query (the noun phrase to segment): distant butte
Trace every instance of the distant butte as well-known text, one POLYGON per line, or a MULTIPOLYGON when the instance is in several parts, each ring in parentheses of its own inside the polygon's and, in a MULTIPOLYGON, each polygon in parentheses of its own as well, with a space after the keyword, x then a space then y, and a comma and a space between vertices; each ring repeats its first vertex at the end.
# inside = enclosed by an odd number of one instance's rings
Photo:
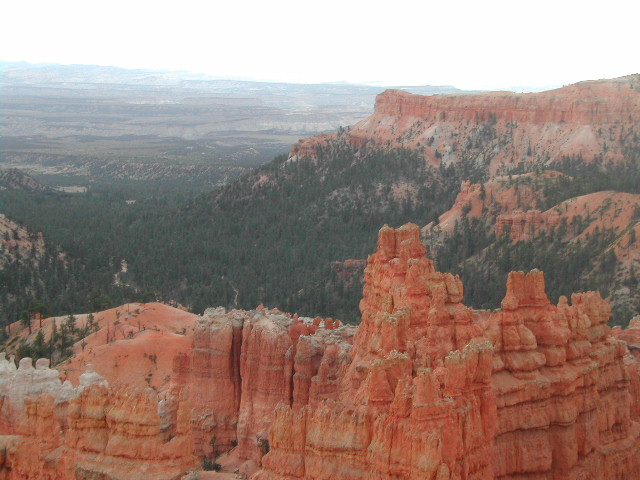
MULTIPOLYGON (((580 156, 587 162, 601 155, 603 162, 618 162, 623 158, 622 145, 627 130, 640 122, 640 75, 631 75, 611 80, 587 81, 554 90, 537 93, 490 92, 479 94, 458 94, 423 96, 396 90, 388 90, 377 96, 374 114, 343 132, 351 144, 368 148, 399 147, 422 151, 426 160, 433 165, 448 164, 464 160, 488 163, 491 174, 496 174, 501 168, 512 167, 520 163, 546 162, 566 156, 580 156)), ((318 148, 339 134, 321 135, 300 141, 291 150, 290 156, 294 158, 314 157, 318 148)))

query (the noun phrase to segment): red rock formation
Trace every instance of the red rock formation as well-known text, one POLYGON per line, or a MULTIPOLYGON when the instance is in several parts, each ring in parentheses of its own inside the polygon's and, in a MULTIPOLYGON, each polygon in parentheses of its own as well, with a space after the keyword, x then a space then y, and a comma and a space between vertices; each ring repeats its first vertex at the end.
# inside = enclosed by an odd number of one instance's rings
POLYGON ((67 455, 74 460, 73 464, 74 474, 88 477, 101 475, 105 478, 132 479, 144 477, 173 479, 178 478, 188 470, 199 464, 192 454, 193 443, 183 406, 179 415, 179 424, 174 437, 166 441, 161 436, 157 397, 154 392, 130 386, 120 386, 110 391, 105 386, 93 385, 88 388, 77 398, 72 401, 69 416, 69 429, 65 436, 67 455))
MULTIPOLYGON (((638 74, 611 80, 582 82, 555 90, 538 93, 517 94, 509 92, 422 96, 394 90, 387 91, 377 96, 374 114, 343 133, 348 142, 361 149, 373 145, 383 145, 423 150, 426 160, 435 165, 460 161, 490 162, 490 171, 494 174, 503 166, 514 166, 523 161, 547 162, 565 155, 580 155, 588 162, 598 155, 603 155, 605 160, 618 161, 623 158, 621 132, 629 126, 637 125, 640 120, 640 80, 638 74)), ((330 142, 333 138, 324 135, 301 141, 292 148, 290 157, 295 160, 306 157, 314 158, 316 149, 330 142)))
MULTIPOLYGON (((507 177, 496 177, 481 185, 464 182, 452 208, 440 216, 438 223, 432 222, 422 228, 422 233, 428 244, 435 248, 448 242, 464 218, 473 221, 472 229, 485 229, 486 234, 493 230, 497 239, 506 234, 514 243, 533 240, 545 234, 548 241, 559 240, 568 252, 574 244, 601 241, 600 254, 600 264, 615 272, 615 281, 609 291, 609 297, 615 310, 624 310, 635 307, 640 299, 638 289, 632 288, 640 268, 640 223, 638 215, 640 195, 610 191, 597 192, 568 199, 542 212, 535 207, 543 204, 546 187, 563 188, 557 183, 568 177, 557 172, 545 171, 507 177)), ((493 244, 500 250, 499 244, 493 244)))
MULTIPOLYGON (((74 345, 74 356, 64 364, 63 374, 74 383, 85 369, 87 364, 91 364, 110 382, 119 381, 145 387, 164 388, 172 371, 172 360, 175 355, 190 352, 192 341, 191 335, 195 326, 197 315, 160 303, 134 303, 97 313, 93 316, 97 326, 96 331, 74 345)), ((77 315, 77 325, 84 325, 87 320, 87 315, 77 315)), ((50 324, 45 324, 45 335, 50 324)))
MULTIPOLYGON (((443 233, 451 235, 455 228, 456 223, 461 221, 464 217, 481 219, 489 226, 495 228, 497 237, 508 231, 514 234, 519 231, 532 235, 539 233, 533 225, 539 224, 537 217, 532 219, 530 223, 519 227, 520 223, 527 219, 527 215, 535 215, 528 212, 538 212, 537 207, 544 199, 544 187, 558 182, 567 176, 551 169, 539 172, 516 175, 495 177, 483 184, 473 184, 469 181, 463 182, 453 206, 446 212, 441 215, 437 223, 433 222, 423 228, 423 233, 427 235, 443 233)), ((541 216, 541 221, 549 223, 549 228, 553 227, 559 220, 560 215, 550 213, 541 216)))
MULTIPOLYGON (((84 339, 76 341, 72 348, 73 356, 60 366, 62 377, 76 383, 88 364, 92 364, 109 382, 119 381, 143 387, 151 386, 157 389, 166 388, 172 371, 172 358, 179 353, 189 354, 192 342, 191 334, 196 323, 197 315, 160 303, 133 303, 92 314, 74 315, 76 328, 83 329, 90 321, 90 315, 94 325, 84 339)), ((32 344, 39 331, 43 332, 46 342, 51 338, 54 322, 59 330, 62 323, 67 321, 68 316, 43 319, 39 329, 34 328, 30 336, 27 328, 18 321, 11 325, 11 335, 17 340, 9 341, 12 346, 7 352, 15 353, 18 343, 16 336, 32 344)), ((62 360, 55 356, 54 363, 62 360)))
MULTIPOLYGON (((525 212, 521 210, 516 210, 508 214, 502 214, 497 217, 495 227, 495 233, 497 238, 507 233, 514 241, 528 241, 536 237, 542 231, 545 220, 543 213, 538 210, 530 210, 525 212)), ((554 218, 557 219, 554 226, 559 225, 559 214, 554 218)))
MULTIPOLYGON (((281 403, 290 405, 297 399, 294 390, 295 385, 302 386, 304 377, 314 376, 317 370, 323 365, 330 369, 331 360, 324 357, 331 357, 335 352, 325 355, 329 342, 346 344, 353 335, 353 327, 344 327, 336 330, 337 324, 331 319, 316 319, 312 322, 308 319, 303 320, 296 316, 292 318, 276 310, 270 311, 264 309, 261 315, 254 315, 247 319, 244 324, 241 356, 242 396, 238 417, 237 439, 239 456, 259 461, 266 451, 266 445, 276 406, 281 403)), ((326 383, 331 381, 326 378, 311 385, 308 389, 327 389, 326 383)), ((299 395, 305 395, 300 390, 299 395)))
POLYGON ((262 307, 250 312, 209 309, 197 322, 191 354, 180 352, 174 357, 172 382, 161 396, 149 389, 127 385, 110 386, 91 369, 80 377, 78 388, 60 382, 59 375, 40 360, 35 368, 24 358, 19 368, 0 358, 0 479, 138 478, 176 479, 198 463, 195 455, 209 457, 238 443, 232 454, 246 474, 262 465, 253 479, 429 479, 443 480, 601 479, 631 480, 640 477, 640 363, 629 354, 624 339, 631 343, 638 325, 611 335, 608 325, 610 305, 594 292, 576 294, 554 306, 546 297, 543 272, 511 273, 501 310, 476 312, 463 305, 463 285, 458 277, 437 272, 428 257, 417 226, 409 224, 395 230, 385 226, 380 232, 377 251, 368 259, 360 328, 343 326, 333 319, 302 318, 262 307))
POLYGON ((589 124, 600 123, 612 123, 621 118, 640 119, 640 106, 637 102, 639 92, 632 88, 634 82, 638 84, 637 75, 614 80, 596 81, 586 81, 558 89, 539 93, 516 94, 509 92, 493 92, 475 95, 443 95, 425 96, 413 95, 403 91, 387 91, 379 96, 376 102, 376 112, 383 115, 443 118, 456 121, 465 121, 488 120, 493 118, 497 121, 531 123, 561 122, 589 124))
POLYGON ((0 443, 4 449, 4 458, 0 459, 0 471, 5 479, 57 479, 90 478, 135 479, 139 478, 170 479, 178 478, 197 464, 187 414, 190 407, 185 400, 178 406, 177 426, 171 439, 162 436, 157 395, 153 390, 123 385, 110 389, 101 377, 91 370, 81 376, 79 388, 60 384, 58 371, 51 370, 40 359, 35 370, 27 364, 31 359, 22 359, 20 368, 14 371, 11 390, 3 390, 2 410, 11 405, 16 420, 9 435, 0 435, 0 443), (37 381, 38 376, 50 379, 46 382, 37 381), (22 408, 19 412, 15 407, 20 400, 22 408))
POLYGON ((307 401, 309 391, 327 391, 337 378, 331 367, 336 364, 335 357, 349 347, 354 327, 341 327, 338 320, 301 318, 259 306, 255 311, 225 311, 221 308, 208 310, 198 321, 193 337, 192 355, 180 355, 175 358, 172 382, 163 404, 167 429, 171 428, 177 398, 181 395, 191 399, 193 407, 190 418, 197 456, 212 457, 237 445, 234 454, 237 458, 259 462, 262 456, 276 406, 281 402, 289 404, 299 399, 292 393, 297 384, 296 394, 307 401), (325 371, 328 378, 310 380, 320 370, 325 371), (331 343, 337 343, 341 346, 335 351, 331 349, 331 343))
POLYGON ((618 326, 613 328, 612 335, 619 339, 623 340, 627 345, 631 353, 636 357, 640 357, 640 316, 636 316, 630 320, 628 327, 624 329, 618 326))
POLYGON ((637 418, 637 403, 629 393, 637 393, 638 380, 631 381, 632 368, 624 362, 625 345, 609 335, 610 306, 595 293, 573 295, 571 307, 565 298, 555 307, 546 296, 542 272, 514 273, 509 278, 502 311, 476 314, 462 305, 462 286, 456 277, 437 273, 425 256, 416 225, 395 230, 382 228, 377 252, 369 258, 364 299, 360 302, 364 318, 353 345, 334 372, 345 372, 327 398, 314 398, 315 392, 295 397, 300 401, 279 405, 269 439, 271 449, 255 479, 371 478, 506 479, 538 478, 557 479, 631 479, 640 476, 640 424, 633 420, 637 418))
MULTIPOLYGON (((567 227, 564 240, 582 239, 598 231, 611 230, 619 234, 631 228, 640 230, 636 216, 636 208, 640 201, 640 195, 608 191, 590 194, 570 199, 559 204, 546 211, 542 212, 535 210, 524 211, 519 208, 497 216, 495 224, 495 232, 497 237, 506 233, 515 241, 524 241, 533 239, 542 232, 548 232, 559 227, 563 222, 567 227)), ((640 252, 629 234, 615 241, 616 255, 625 259, 627 263, 631 262, 640 261, 640 252)))
POLYGON ((226 315, 224 309, 208 309, 203 317, 199 318, 193 337, 192 362, 190 368, 185 364, 183 376, 178 372, 177 382, 189 387, 188 396, 193 399, 193 408, 191 420, 196 442, 198 455, 211 455, 215 449, 227 450, 236 439, 237 417, 241 395, 241 382, 239 361, 244 317, 240 315, 226 315))
POLYGON ((364 270, 366 266, 366 260, 362 259, 349 259, 342 261, 336 261, 332 262, 332 270, 337 277, 337 279, 344 287, 348 288, 358 282, 363 278, 364 270))

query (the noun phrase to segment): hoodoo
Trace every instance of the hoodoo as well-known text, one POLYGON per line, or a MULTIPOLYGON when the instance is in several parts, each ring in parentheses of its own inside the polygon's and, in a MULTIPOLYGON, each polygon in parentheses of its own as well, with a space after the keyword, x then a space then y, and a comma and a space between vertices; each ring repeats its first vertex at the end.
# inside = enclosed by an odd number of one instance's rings
POLYGON ((363 319, 346 362, 339 370, 343 373, 329 399, 310 399, 308 405, 279 405, 270 437, 270 451, 263 459, 264 470, 255 477, 261 480, 334 478, 339 479, 502 479, 632 479, 640 476, 640 427, 636 415, 638 399, 631 394, 630 369, 625 365, 626 345, 608 334, 609 305, 596 293, 574 294, 570 303, 563 297, 556 307, 547 300, 542 271, 510 274, 502 311, 476 312, 461 304, 463 290, 459 278, 436 272, 425 254, 417 225, 406 225, 396 230, 386 227, 380 231, 378 251, 369 258, 362 309, 363 319))
POLYGON ((142 478, 177 479, 198 467, 198 459, 212 462, 229 449, 239 472, 257 480, 301 480, 427 479, 444 480, 601 479, 633 480, 640 477, 639 367, 623 340, 636 337, 617 330, 613 336, 608 325, 610 305, 595 292, 577 294, 554 305, 547 299, 543 272, 511 272, 501 310, 476 311, 463 305, 464 287, 458 276, 437 272, 420 239, 419 226, 408 224, 396 229, 385 226, 379 231, 378 250, 367 259, 361 327, 344 326, 332 319, 304 318, 261 307, 251 311, 209 309, 196 323, 189 350, 176 355, 170 383, 160 393, 133 385, 110 385, 90 368, 75 388, 42 360, 33 367, 30 359, 22 359, 19 368, 3 358, 0 363, 0 479, 142 478))

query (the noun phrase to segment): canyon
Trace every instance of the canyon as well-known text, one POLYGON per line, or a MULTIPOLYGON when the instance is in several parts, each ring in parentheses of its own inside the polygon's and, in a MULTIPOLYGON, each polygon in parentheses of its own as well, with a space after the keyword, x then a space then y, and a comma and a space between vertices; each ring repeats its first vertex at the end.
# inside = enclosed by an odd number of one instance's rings
MULTIPOLYGON (((90 358, 72 360, 86 372, 62 383, 61 369, 49 369, 48 360, 21 359, 17 369, 13 360, 0 359, 0 478, 13 479, 171 479, 199 471, 202 459, 256 480, 275 479, 501 479, 635 479, 640 475, 639 364, 628 348, 637 338, 637 320, 626 330, 609 328, 611 305, 596 292, 577 293, 554 304, 548 300, 542 271, 510 273, 501 309, 476 311, 463 305, 464 287, 458 276, 437 272, 421 241, 419 226, 408 224, 396 229, 385 226, 379 232, 377 251, 367 259, 361 326, 344 325, 331 318, 307 318, 260 306, 250 311, 210 308, 200 317, 160 304, 141 304, 136 315, 160 316, 166 331, 135 348, 135 357, 119 357, 122 369, 107 369, 114 357, 95 349, 90 358), (172 356, 168 382, 143 384, 138 366, 152 345, 174 344, 173 335, 180 335, 182 350, 168 349, 166 356, 172 356)), ((123 351, 123 345, 149 334, 137 331, 110 339, 103 347, 123 351)), ((112 312, 104 314, 98 339, 117 319, 124 328, 137 321, 112 312)))
POLYGON ((7 219, 23 223, 32 232, 42 232, 53 253, 66 252, 65 266, 45 267, 47 275, 22 275, 16 263, 7 286, 11 294, 2 306, 12 320, 31 307, 20 290, 34 292, 55 312, 94 312, 132 301, 176 301, 201 314, 210 305, 250 309, 261 303, 308 316, 324 315, 357 323, 363 262, 374 246, 375 232, 384 224, 400 225, 409 221, 421 226, 438 269, 458 273, 469 286, 466 303, 477 308, 497 308, 503 295, 507 271, 540 268, 550 274, 547 290, 552 302, 574 290, 597 290, 612 301, 615 322, 626 325, 638 308, 637 220, 632 204, 639 193, 638 75, 616 79, 591 81, 536 94, 494 93, 421 96, 393 89, 381 94, 371 117, 337 132, 300 141, 286 154, 234 181, 198 197, 171 174, 180 191, 169 193, 163 187, 138 192, 138 185, 92 185, 86 194, 0 191, 7 219), (497 239, 508 228, 514 243, 494 254, 495 264, 505 265, 497 274, 482 271, 482 278, 465 268, 485 245, 473 241, 497 234, 497 239), (554 272, 547 257, 545 262, 522 261, 527 244, 549 238, 552 230, 558 231, 567 219, 566 235, 556 242, 536 246, 531 258, 552 251, 567 273, 554 272), (428 224, 435 222, 447 236, 467 220, 483 223, 458 244, 439 236, 434 244, 426 237, 428 224), (472 252, 444 252, 442 256, 455 260, 446 265, 439 256, 443 246, 473 244, 472 252), (566 262, 574 250, 584 250, 587 261, 578 271, 566 262), (68 275, 83 293, 74 296, 61 286, 60 275, 68 275), (124 259, 129 269, 117 286, 112 281, 124 259), (597 229, 602 239, 595 253, 587 251, 597 229), (176 231, 189 232, 184 241, 176 241, 176 231), (611 263, 615 267, 602 276, 602 265, 611 263), (607 219, 624 211, 614 226, 607 219), (575 282, 562 291, 557 284, 567 281, 575 282), (615 248, 607 248, 610 235, 615 236, 615 248), (477 285, 491 285, 478 294, 477 285), (452 206, 458 213, 446 216, 452 206))
MULTIPOLYGON (((199 293, 209 299, 218 289, 233 307, 248 293, 262 301, 269 286, 298 293, 285 299, 320 293, 322 307, 334 299, 326 294, 327 281, 312 283, 300 267, 323 257, 333 281, 352 292, 365 277, 358 327, 333 318, 292 314, 273 308, 209 308, 199 317, 176 302, 129 303, 90 314, 45 318, 41 314, 7 326, 6 356, 0 356, 0 479, 90 480, 246 478, 257 480, 373 479, 488 480, 632 480, 640 477, 640 317, 633 318, 627 328, 610 327, 619 292, 638 296, 636 271, 640 266, 638 191, 629 172, 637 165, 640 112, 640 75, 611 80, 585 82, 538 94, 495 93, 422 97, 393 89, 377 96, 375 114, 349 128, 298 142, 288 155, 188 205, 175 223, 152 228, 146 223, 123 224, 106 238, 115 241, 135 230, 135 248, 109 260, 117 270, 118 289, 143 271, 148 278, 181 271, 179 284, 194 287, 189 276, 194 271, 210 275, 199 293), (571 281, 574 276, 548 275, 539 270, 512 272, 503 279, 494 269, 486 272, 507 286, 498 308, 471 309, 468 293, 479 286, 437 268, 447 259, 427 257, 426 239, 433 256, 466 228, 466 240, 486 235, 505 248, 550 239, 540 251, 562 244, 567 254, 596 242, 601 250, 581 253, 597 259, 590 272, 605 278, 609 299, 594 291, 548 296, 548 284, 571 281), (355 233, 344 235, 345 225, 363 236, 390 219, 412 217, 432 220, 379 229, 376 252, 368 256, 355 233), (631 191, 604 189, 595 181, 586 192, 574 187, 586 167, 631 191), (183 231, 185 239, 207 239, 185 255, 183 243, 165 233, 183 231), (251 255, 232 249, 251 231, 251 255), (40 342, 45 358, 33 359, 21 353, 40 342), (268 270, 269 262, 283 256, 286 267, 268 270), (62 331, 76 343, 57 348, 62 331), (207 218, 225 219, 200 230, 207 218), (341 243, 358 243, 353 250, 339 250, 341 243), (222 257, 236 264, 205 263, 222 257)), ((0 216, 5 263, 19 269, 46 253, 44 237, 0 216)), ((462 262, 502 263, 490 246, 482 245, 462 262)), ((54 258, 65 264, 69 257, 60 249, 54 258)))

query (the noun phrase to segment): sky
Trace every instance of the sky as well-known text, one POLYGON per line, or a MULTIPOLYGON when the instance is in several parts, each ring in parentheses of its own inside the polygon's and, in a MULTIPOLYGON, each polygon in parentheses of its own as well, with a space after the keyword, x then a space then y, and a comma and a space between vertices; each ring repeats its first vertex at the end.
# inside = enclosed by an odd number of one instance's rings
POLYGON ((315 2, 287 0, 150 1, 144 0, 23 0, 2 2, 0 9, 0 60, 45 63, 110 65, 128 68, 183 70, 228 78, 309 83, 344 82, 402 86, 417 85, 451 85, 465 89, 492 89, 557 87, 582 80, 615 77, 640 72, 640 61, 637 19, 640 8, 632 0, 608 0, 604 2, 561 0, 394 1, 326 0, 315 2))

